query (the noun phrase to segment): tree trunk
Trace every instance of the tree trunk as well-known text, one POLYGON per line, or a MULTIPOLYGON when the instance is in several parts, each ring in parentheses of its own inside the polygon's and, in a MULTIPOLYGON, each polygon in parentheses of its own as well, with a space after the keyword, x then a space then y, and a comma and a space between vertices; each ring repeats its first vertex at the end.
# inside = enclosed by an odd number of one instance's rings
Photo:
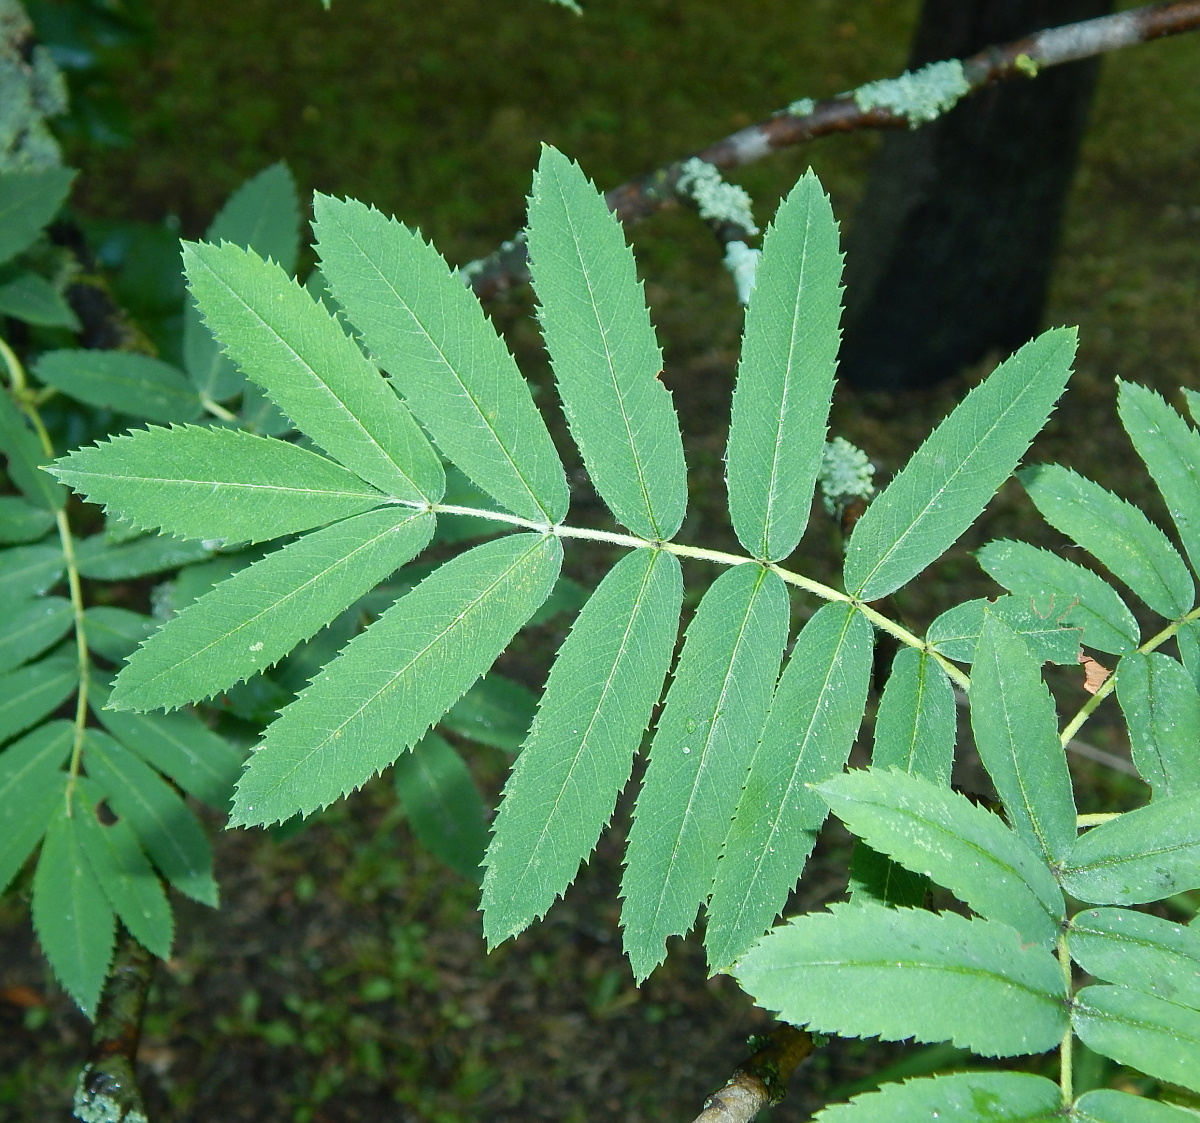
MULTIPOLYGON (((895 390, 933 385, 994 351, 1009 353, 1038 331, 1061 221, 1100 62, 1098 58, 1051 68, 1032 81, 1009 82, 979 91, 929 126, 886 135, 848 239, 846 333, 840 372, 854 386, 895 390)), ((989 44, 1011 40, 1040 29, 1110 13, 1113 0, 925 0, 911 53, 910 70, 937 60, 966 56, 989 44)))

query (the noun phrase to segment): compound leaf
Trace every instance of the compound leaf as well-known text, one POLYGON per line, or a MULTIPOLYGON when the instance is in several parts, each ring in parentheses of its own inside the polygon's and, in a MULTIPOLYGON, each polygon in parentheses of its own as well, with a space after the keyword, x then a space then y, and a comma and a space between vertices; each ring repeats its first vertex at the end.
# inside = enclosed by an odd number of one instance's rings
POLYGON ((127 351, 70 349, 44 353, 37 362, 34 372, 40 381, 59 390, 78 401, 104 408, 110 408, 127 415, 165 423, 193 421, 202 413, 202 404, 196 392, 183 374, 170 365, 148 356, 127 351))
POLYGON ((735 392, 727 456, 730 514, 740 541, 751 554, 764 560, 781 560, 794 550, 806 527, 817 473, 821 465, 839 341, 842 254, 838 246, 838 229, 829 200, 811 169, 800 179, 782 203, 766 233, 748 308, 735 392))
POLYGON ((1107 982, 1129 986, 1195 1010, 1200 1010, 1200 929, 1173 923, 1158 917, 1126 909, 1102 908, 1076 913, 1066 933, 1072 958, 1088 973, 1107 982))
POLYGON ((185 243, 183 258, 191 289, 211 330, 248 377, 264 389, 272 402, 303 432, 340 463, 389 496, 412 502, 437 502, 443 494, 446 479, 439 458, 402 401, 328 310, 278 266, 236 246, 185 243))
POLYGON ((1061 1092, 1057 1084, 1041 1076, 1007 1072, 971 1072, 916 1079, 883 1085, 878 1091, 856 1096, 845 1104, 835 1104, 817 1113, 814 1123, 926 1123, 931 1119, 943 1119, 957 1123, 1055 1123, 1062 1115, 1061 1092))
POLYGON ((1040 666, 1022 639, 1000 619, 988 613, 981 632, 972 673, 971 722, 979 755, 990 775, 1015 831, 1050 864, 1064 857, 1076 840, 1076 811, 1067 759, 1058 737, 1055 705, 1041 676, 1040 666))
POLYGON ((1200 1092, 1200 1012, 1127 987, 1095 984, 1079 990, 1072 1005, 1072 1025, 1081 1040, 1093 1051, 1153 1076, 1200 1092))
POLYGON ((480 866, 488 841, 484 805, 466 764, 461 756, 441 737, 431 731, 420 740, 410 753, 402 754, 394 764, 393 777, 397 794, 415 836, 431 853, 463 876, 476 881, 480 879, 480 866))
POLYGON ((707 590, 691 623, 653 742, 628 841, 625 874, 622 881, 624 945, 637 979, 644 979, 664 959, 666 937, 687 933, 712 889, 720 852, 776 683, 789 625, 789 603, 783 580, 763 566, 745 564, 728 570, 707 590))
POLYGON ((872 763, 877 768, 893 767, 945 784, 949 783, 957 724, 957 711, 950 682, 935 660, 925 652, 905 646, 895 655, 876 715, 872 763))
POLYGON ((1125 905, 1155 901, 1200 887, 1200 792, 1190 791, 1163 798, 1094 827, 1079 837, 1067 856, 1062 869, 1062 884, 1068 893, 1087 903, 1125 905))
POLYGON ((153 954, 164 960, 169 958, 173 936, 173 919, 171 909, 161 883, 132 830, 123 818, 103 825, 97 817, 97 809, 104 797, 103 790, 81 777, 73 793, 72 808, 75 829, 93 872, 113 910, 132 935, 153 954))
POLYGON ((56 461, 52 473, 93 502, 139 526, 193 539, 257 542, 304 530, 378 506, 385 497, 339 464, 294 444, 223 428, 185 426, 168 429, 152 427, 74 451, 56 461))
POLYGON ((1128 726, 1133 760, 1143 778, 1151 785, 1156 799, 1183 791, 1200 789, 1200 695, 1189 674, 1179 662, 1159 652, 1146 654, 1135 652, 1122 657, 1117 669, 1116 693, 1128 726))
POLYGON ((61 803, 67 776, 59 770, 70 754, 73 741, 73 726, 65 720, 45 724, 0 752, 0 892, 5 891, 43 835, 57 804, 61 803))
POLYGON ((1090 480, 1060 465, 1042 465, 1022 470, 1018 476, 1039 511, 1050 524, 1084 548, 1157 613, 1172 619, 1182 616, 1194 605, 1195 587, 1184 562, 1164 533, 1137 508, 1090 480))
POLYGON ((844 575, 847 591, 869 602, 893 592, 932 563, 971 525, 1042 428, 1066 384, 1077 341, 1074 329, 1054 329, 1043 333, 1004 362, 941 423, 857 522, 847 546, 844 575))
POLYGON ((535 523, 557 523, 566 514, 569 498, 564 473, 542 418, 513 359, 485 317, 477 300, 431 245, 399 223, 358 202, 316 194, 314 204, 321 269, 337 301, 447 457, 508 510, 535 523))
POLYGON ((636 534, 651 540, 671 539, 682 523, 687 501, 686 471, 679 427, 669 393, 659 380, 662 358, 637 276, 634 259, 618 220, 579 166, 551 146, 544 144, 530 199, 528 238, 531 276, 540 305, 540 319, 567 420, 593 483, 618 520, 636 534))
POLYGON ((612 815, 620 789, 628 779, 635 754, 660 693, 678 633, 683 575, 674 554, 641 548, 623 557, 606 575, 579 614, 552 667, 534 725, 516 761, 495 820, 483 888, 484 935, 491 947, 518 933, 543 914, 570 883, 612 815))
POLYGON ((873 635, 869 622, 851 605, 831 602, 817 611, 800 632, 774 694, 761 737, 753 755, 717 869, 709 910, 706 940, 709 964, 714 969, 726 968, 770 926, 801 873, 828 812, 827 804, 807 785, 820 782, 842 770, 863 715, 870 672, 873 635))
POLYGON ((218 891, 212 875, 212 853, 203 828, 179 795, 149 766, 105 733, 89 728, 85 742, 85 761, 88 774, 104 791, 113 811, 128 822, 140 844, 166 879, 185 895, 201 903, 217 907, 218 891))
POLYGON ((267 730, 263 743, 253 753, 237 789, 232 820, 235 825, 267 824, 321 808, 361 785, 414 744, 491 664, 550 592, 561 566, 562 548, 556 536, 517 534, 480 545, 444 564, 347 645, 267 730))
POLYGON ((1125 429, 1163 497, 1194 570, 1200 567, 1200 474, 1200 435, 1156 393, 1144 387, 1118 379, 1118 412, 1125 429))
POLYGON ((274 664, 301 641, 308 638, 428 545, 433 529, 434 516, 404 508, 388 507, 358 515, 306 535, 230 576, 172 618, 136 652, 117 677, 110 704, 120 709, 172 708, 212 696, 274 664))
POLYGON ((873 768, 835 776, 815 788, 853 833, 910 870, 924 875, 950 890, 983 917, 1002 921, 1018 930, 1026 942, 1053 947, 1065 910, 1064 898, 1048 869, 1035 853, 995 815, 953 791, 945 784, 890 769, 873 768))
POLYGON ((64 799, 51 819, 33 880, 32 918, 39 942, 58 980, 88 1017, 92 1019, 111 960, 115 937, 115 916, 85 854, 85 843, 73 816, 67 814, 64 799))
POLYGON ((1017 931, 999 922, 867 904, 833 905, 830 911, 801 916, 773 930, 740 959, 733 972, 739 983, 757 1001, 790 1023, 844 1036, 878 1036, 886 1040, 949 1041, 989 1057, 1044 1052, 1058 1044, 1067 1026, 1067 1010, 1062 972, 1053 954, 1043 947, 1023 945, 1017 931))

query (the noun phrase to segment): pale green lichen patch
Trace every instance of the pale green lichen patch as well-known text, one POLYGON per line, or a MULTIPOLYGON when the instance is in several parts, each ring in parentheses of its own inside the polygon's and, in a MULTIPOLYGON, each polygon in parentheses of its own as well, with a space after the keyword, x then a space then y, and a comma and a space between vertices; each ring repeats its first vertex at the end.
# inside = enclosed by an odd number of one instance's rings
POLYGON ((87 1082, 92 1066, 87 1064, 80 1073, 73 1099, 73 1115, 83 1123, 148 1123, 146 1116, 139 1110, 127 1110, 112 1096, 102 1092, 88 1091, 87 1082))
POLYGON ((736 287, 738 300, 743 306, 749 303, 750 295, 755 286, 756 272, 761 254, 760 250, 751 248, 743 241, 735 240, 727 243, 723 265, 733 278, 736 287))
POLYGON ((814 112, 816 105, 814 99, 805 97, 794 101, 787 106, 785 112, 791 115, 800 117, 809 115, 814 112))
POLYGON ((1016 56, 1014 60, 1015 67, 1030 78, 1036 78, 1040 70, 1040 63, 1027 54, 1021 53, 1016 56))
POLYGON ((697 204, 700 215, 703 219, 736 224, 751 235, 758 234, 758 228, 754 223, 749 195, 739 186, 725 182, 713 165, 694 157, 682 164, 682 171, 675 188, 680 194, 690 196, 697 204))
POLYGON ((836 437, 825 445, 817 481, 822 495, 822 503, 828 514, 840 516, 841 511, 854 499, 869 500, 875 491, 873 481, 874 467, 865 453, 842 437, 836 437))
POLYGON ((932 63, 915 72, 906 72, 897 78, 882 80, 866 84, 853 91, 854 101, 863 112, 875 108, 885 108, 897 115, 907 119, 912 128, 934 120, 954 106, 971 89, 959 60, 947 60, 932 63))

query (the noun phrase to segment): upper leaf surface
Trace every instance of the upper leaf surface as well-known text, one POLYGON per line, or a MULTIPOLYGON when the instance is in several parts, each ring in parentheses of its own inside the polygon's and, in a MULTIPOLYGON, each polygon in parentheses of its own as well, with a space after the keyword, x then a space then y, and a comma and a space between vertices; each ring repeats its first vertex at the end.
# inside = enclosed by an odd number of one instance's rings
POLYGON ((1159 1101, 1150 1100, 1141 1095, 1109 1090, 1094 1090, 1086 1093, 1077 1100, 1071 1111, 1070 1118, 1079 1123, 1194 1123, 1194 1113, 1185 1108, 1159 1101))
POLYGON ((30 428, 24 416, 12 401, 7 390, 0 390, 0 449, 7 457, 6 469, 9 476, 29 501, 37 507, 49 510, 62 510, 67 495, 62 487, 40 468, 52 458, 45 455, 38 439, 30 428))
POLYGON ((780 560, 793 552, 807 524, 816 477, 822 459, 838 349, 842 259, 831 204, 811 169, 798 181, 779 208, 766 233, 748 308, 735 392, 727 456, 727 475, 731 518, 741 543, 752 555, 765 560, 780 560))
POLYGON ((1200 435, 1156 393, 1144 387, 1119 380, 1118 411, 1123 425, 1164 499, 1194 570, 1200 568, 1200 435))
POLYGON ((0 752, 0 893, 5 891, 45 832, 50 819, 62 802, 66 778, 60 767, 69 756, 73 740, 73 727, 66 721, 48 722, 0 752))
POLYGON ((1036 608, 1036 598, 1009 595, 990 600, 981 598, 961 603, 944 612, 931 623, 926 633, 927 642, 948 658, 968 663, 974 660, 976 646, 987 612, 997 616, 1025 640, 1032 654, 1041 662, 1051 662, 1062 665, 1078 664, 1083 628, 1060 626, 1061 610, 1041 615, 1036 608))
POLYGON ((842 769, 863 716, 870 672, 873 634, 869 622, 851 605, 831 602, 818 610, 799 634, 777 687, 724 844, 710 901, 706 943, 710 967, 726 967, 769 927, 801 873, 829 808, 807 785, 825 780, 842 769))
POLYGON ((528 386, 470 290, 451 272, 437 250, 399 223, 362 204, 315 195, 316 232, 323 273, 337 301, 447 457, 510 511, 535 522, 557 523, 565 516, 569 499, 563 469, 528 386))
POLYGON ((1044 425, 1066 383, 1077 342, 1073 329, 1054 329, 1039 336, 1006 360, 941 423, 859 520, 847 546, 844 575, 847 591, 869 602, 896 590, 934 561, 973 523, 1044 425))
POLYGON ((681 569, 675 556, 660 550, 638 549, 625 556, 607 574, 579 614, 552 667, 532 731, 516 760, 495 820, 483 888, 484 932, 490 946, 518 933, 543 914, 570 883, 613 813, 619 792, 629 778, 632 762, 661 691, 678 631, 682 589, 681 569))
POLYGON ((828 1106, 815 1116, 816 1123, 926 1123, 931 1119, 945 1119, 960 1123, 1053 1123, 1062 1117, 1062 1100, 1059 1086, 1044 1077, 1021 1073, 997 1072, 970 1072, 886 1084, 877 1091, 857 1096, 847 1103, 828 1106))
POLYGON ((1143 778, 1152 786, 1156 799, 1183 791, 1200 789, 1200 694, 1187 671, 1175 660, 1160 652, 1145 654, 1135 652, 1123 657, 1117 669, 1116 692, 1128 726, 1133 760, 1143 778))
POLYGON ((980 636, 972 675, 971 718, 977 749, 1016 832, 1051 864, 1064 857, 1076 840, 1076 811, 1068 763, 1057 733, 1057 718, 1053 701, 1041 676, 1040 667, 1021 637, 998 618, 989 614, 980 636))
POLYGON ((947 888, 983 917, 1003 921, 1018 930, 1026 941, 1053 947, 1065 909, 1064 897, 1044 863, 999 818, 943 785, 892 770, 874 768, 835 776, 816 788, 853 833, 911 870, 925 875, 947 888))
POLYGON ((194 421, 202 411, 200 399, 182 373, 168 364, 146 355, 120 351, 70 349, 45 353, 38 360, 34 373, 41 382, 57 388, 79 401, 117 411, 132 416, 165 423, 194 421))
POLYGON ((529 248, 531 276, 540 305, 540 318, 567 419, 594 486, 619 520, 634 533, 650 540, 670 540, 683 521, 687 498, 686 471, 678 422, 669 393, 659 380, 662 358, 637 277, 633 256, 618 221, 578 166, 551 146, 544 145, 529 204, 529 248))
POLYGON ((1194 605, 1195 587, 1183 560, 1163 532, 1136 507, 1084 477, 1059 465, 1041 465, 1020 471, 1019 477, 1038 510, 1049 523, 1089 552, 1155 611, 1171 619, 1184 615, 1194 605))
POLYGON ((1191 791, 1158 800, 1092 828, 1078 838, 1064 865, 1062 880, 1064 888, 1076 898, 1090 903, 1126 905, 1149 902, 1200 887, 1200 793, 1191 791))
POLYGON ((229 243, 219 246, 185 243, 183 258, 190 286, 210 329, 244 371, 294 424, 337 460, 384 493, 405 500, 437 502, 444 492, 445 478, 441 462, 403 402, 325 307, 277 266, 229 243))
POLYGON ((72 169, 59 167, 36 170, 10 171, 0 175, 0 263, 6 262, 35 241, 66 199, 76 172, 72 169))
POLYGON ((957 712, 950 682, 936 661, 926 653, 910 647, 903 647, 895 657, 876 713, 872 764, 877 768, 893 767, 943 783, 949 783, 956 734, 957 712))
POLYGON ((1016 595, 1029 598, 1031 610, 1049 622, 1083 629, 1082 643, 1097 650, 1117 654, 1133 651, 1139 643, 1139 628, 1133 615, 1112 586, 1090 570, 1051 552, 1019 541, 999 540, 986 544, 977 555, 980 564, 993 579, 1016 595))
POLYGON ((257 542, 304 530, 378 506, 385 497, 347 469, 317 454, 284 441, 255 436, 233 429, 186 426, 169 429, 153 427, 113 438, 102 444, 79 449, 56 461, 55 475, 91 500, 139 526, 194 539, 224 539, 229 542, 257 542))
POLYGON ((773 930, 740 959, 734 973, 740 985, 760 1003, 791 1023, 845 1036, 879 1036, 886 1040, 950 1041, 988 1056, 1042 1053, 1058 1044, 1068 1024, 1062 973, 1053 953, 1039 946, 1023 946, 1016 930, 994 921, 965 919, 955 914, 848 904, 833 906, 829 912, 807 914, 773 930))
POLYGON ((312 635, 425 547, 433 531, 433 515, 389 506, 352 517, 305 536, 232 575, 172 618, 134 654, 117 678, 111 704, 121 709, 173 708, 211 696, 274 664, 303 640, 312 635))
POLYGON ((235 825, 265 824, 312 812, 358 787, 409 749, 491 664, 550 592, 561 566, 562 546, 554 536, 519 534, 483 544, 445 564, 399 600, 331 662, 267 730, 263 743, 251 756, 237 790, 232 821, 235 825))
POLYGON ((664 959, 666 937, 688 932, 712 887, 720 852, 775 686, 788 629, 790 605, 782 579, 762 566, 746 564, 728 570, 709 587, 688 629, 686 640, 650 751, 650 757, 629 836, 622 887, 624 941, 636 978, 643 979, 664 959))

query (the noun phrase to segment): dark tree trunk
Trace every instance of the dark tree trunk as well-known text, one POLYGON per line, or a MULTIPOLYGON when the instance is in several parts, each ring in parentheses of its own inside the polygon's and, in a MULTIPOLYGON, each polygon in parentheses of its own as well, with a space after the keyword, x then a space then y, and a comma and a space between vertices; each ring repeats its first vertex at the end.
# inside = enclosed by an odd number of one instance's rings
MULTIPOLYGON (((1096 58, 1049 69, 1032 81, 1006 82, 968 97, 944 117, 918 130, 886 135, 847 245, 847 312, 840 372, 853 386, 898 389, 933 385, 995 350, 1007 354, 1037 333, 1065 204, 1100 62, 1096 58)), ((1113 0, 925 0, 911 53, 910 70, 937 60, 966 56, 989 44, 1015 39, 1037 30, 1109 13, 1113 0)))

